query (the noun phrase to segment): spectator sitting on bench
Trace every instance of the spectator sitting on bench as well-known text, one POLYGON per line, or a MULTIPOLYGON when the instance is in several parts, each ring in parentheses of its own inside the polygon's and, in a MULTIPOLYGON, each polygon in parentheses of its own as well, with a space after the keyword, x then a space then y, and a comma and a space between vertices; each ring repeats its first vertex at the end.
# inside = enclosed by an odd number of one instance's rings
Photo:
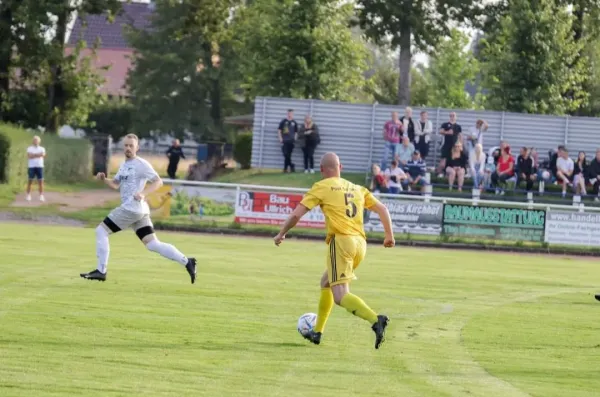
POLYGON ((557 180, 562 186, 562 197, 564 198, 566 194, 567 187, 572 185, 573 180, 574 164, 573 160, 569 158, 567 148, 561 145, 556 162, 556 174, 557 180))
POLYGON ((574 164, 574 173, 573 171, 574 179, 574 189, 577 194, 587 195, 586 188, 586 184, 589 183, 589 164, 586 158, 586 153, 580 150, 577 160, 574 164))
POLYGON ((453 146, 449 157, 447 163, 446 168, 446 172, 448 177, 449 185, 449 190, 451 191, 453 187, 455 179, 458 179, 457 182, 458 191, 461 192, 463 186, 465 175, 467 163, 467 158, 463 151, 462 145, 458 142, 453 146))
POLYGON ((420 186, 422 192, 426 183, 425 179, 426 164, 421 158, 420 153, 417 149, 413 153, 412 158, 407 164, 405 168, 407 177, 403 181, 403 185, 409 189, 420 186))
POLYGON ((471 175, 473 179, 473 184, 475 189, 481 189, 483 185, 485 176, 486 162, 486 156, 480 143, 476 143, 473 150, 469 156, 469 163, 471 175))
POLYGON ((414 146, 409 140, 407 134, 404 134, 402 138, 402 144, 398 146, 396 157, 398 164, 403 169, 411 159, 412 155, 415 150, 414 146))
POLYGON ((526 191, 529 192, 533 189, 533 186, 537 176, 535 170, 534 161, 531 155, 530 149, 523 147, 519 156, 517 160, 517 165, 516 169, 517 173, 517 177, 516 186, 518 187, 522 181, 526 181, 526 191))
POLYGON ((510 152, 510 146, 505 145, 501 152, 500 158, 499 158, 496 170, 492 175, 492 187, 494 187, 496 191, 496 194, 504 194, 504 191, 500 189, 500 184, 504 185, 508 179, 514 176, 514 159, 510 152))
POLYGON ((599 197, 600 195, 600 149, 597 149, 595 158, 592 160, 588 169, 588 175, 590 182, 593 186, 593 192, 596 196, 594 201, 600 201, 599 197))
POLYGON ((402 169, 398 165, 397 161, 395 160, 391 162, 391 167, 385 171, 385 176, 387 181, 388 189, 389 194, 398 194, 402 189, 401 184, 402 180, 406 179, 406 175, 402 169))
POLYGON ((373 164, 372 169, 372 177, 370 186, 370 190, 375 193, 388 193, 388 183, 384 173, 382 171, 378 164, 373 164))

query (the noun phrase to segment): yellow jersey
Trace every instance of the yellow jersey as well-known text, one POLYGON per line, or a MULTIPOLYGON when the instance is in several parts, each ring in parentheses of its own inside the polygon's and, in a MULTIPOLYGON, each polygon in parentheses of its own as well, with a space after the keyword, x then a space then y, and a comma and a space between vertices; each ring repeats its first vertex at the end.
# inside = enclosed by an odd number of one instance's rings
POLYGON ((314 184, 302 199, 301 204, 310 210, 319 204, 325 217, 327 236, 327 242, 335 235, 349 235, 366 237, 364 230, 363 220, 364 208, 370 209, 376 205, 378 201, 369 190, 361 186, 356 185, 342 178, 336 177, 332 177, 320 181, 314 184))

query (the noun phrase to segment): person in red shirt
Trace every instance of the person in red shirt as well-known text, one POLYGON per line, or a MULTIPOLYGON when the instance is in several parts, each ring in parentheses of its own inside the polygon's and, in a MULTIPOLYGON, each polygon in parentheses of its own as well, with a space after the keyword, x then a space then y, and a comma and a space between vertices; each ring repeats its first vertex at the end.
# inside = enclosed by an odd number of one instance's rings
MULTIPOLYGON (((498 161, 497 167, 495 172, 491 175, 492 182, 492 186, 496 188, 496 194, 500 194, 501 192, 499 188, 500 184, 504 185, 507 180, 514 176, 514 159, 510 152, 510 146, 505 146, 498 161)), ((502 194, 504 193, 502 190, 502 194)))
POLYGON ((388 184, 384 174, 381 172, 381 168, 377 164, 373 164, 372 169, 373 176, 372 179, 370 189, 372 192, 383 193, 388 193, 388 184))

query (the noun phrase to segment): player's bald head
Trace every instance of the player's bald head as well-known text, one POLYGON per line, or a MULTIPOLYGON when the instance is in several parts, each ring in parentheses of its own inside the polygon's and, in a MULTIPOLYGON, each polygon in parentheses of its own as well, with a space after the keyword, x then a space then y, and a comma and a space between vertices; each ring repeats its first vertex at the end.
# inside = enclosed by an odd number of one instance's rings
POLYGON ((341 167, 339 157, 335 153, 331 152, 326 152, 321 159, 320 167, 321 165, 321 171, 325 177, 340 176, 341 167))

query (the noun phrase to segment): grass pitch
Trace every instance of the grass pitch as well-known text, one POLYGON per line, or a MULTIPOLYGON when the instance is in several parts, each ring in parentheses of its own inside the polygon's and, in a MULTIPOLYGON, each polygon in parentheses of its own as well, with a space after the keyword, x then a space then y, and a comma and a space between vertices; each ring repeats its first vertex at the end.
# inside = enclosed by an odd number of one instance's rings
POLYGON ((278 249, 268 239, 236 238, 161 233, 162 239, 199 258, 199 282, 192 286, 183 267, 145 251, 131 231, 112 237, 108 282, 102 283, 81 280, 77 273, 95 268, 93 229, 0 224, 0 396, 343 396, 596 396, 600 387, 600 350, 599 303, 592 298, 600 273, 596 260, 453 251, 396 248, 387 250, 372 245, 351 289, 377 310, 392 317, 386 342, 378 352, 373 349, 374 336, 367 323, 335 307, 320 346, 309 345, 296 333, 296 319, 305 312, 316 312, 319 279, 326 250, 324 244, 289 240, 278 249))

